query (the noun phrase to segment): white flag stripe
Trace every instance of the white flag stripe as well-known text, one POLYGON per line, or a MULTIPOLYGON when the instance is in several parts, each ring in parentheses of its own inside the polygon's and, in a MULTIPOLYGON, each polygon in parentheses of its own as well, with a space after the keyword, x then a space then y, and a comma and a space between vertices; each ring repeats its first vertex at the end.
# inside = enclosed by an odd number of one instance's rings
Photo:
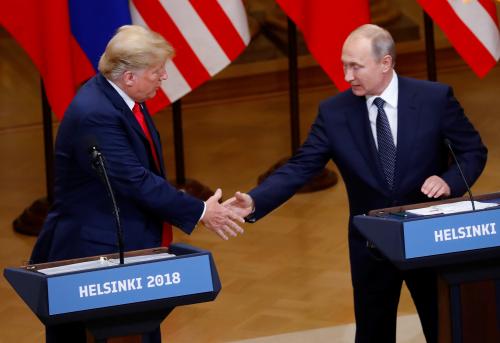
POLYGON ((212 77, 214 75, 230 63, 230 60, 206 26, 188 0, 160 0, 160 2, 188 43, 200 61, 212 77))
POLYGON ((172 60, 168 60, 166 64, 166 69, 168 77, 167 80, 163 81, 161 85, 161 89, 165 92, 166 96, 169 98, 170 102, 174 102, 191 91, 191 88, 172 60))
POLYGON ((148 25, 147 25, 135 6, 133 2, 134 1, 129 1, 129 5, 132 22, 132 24, 139 25, 144 27, 148 27, 148 25))
MULTIPOLYGON (((172 20, 184 37, 211 77, 231 62, 225 53, 188 0, 160 0, 161 4, 172 20)), ((165 66, 168 77, 161 85, 161 90, 166 96, 170 102, 174 102, 191 91, 192 89, 184 76, 177 67, 174 61, 169 60, 165 66)), ((241 0, 234 0, 224 1, 220 0, 220 4, 226 14, 246 45, 250 42, 250 37, 246 15, 241 0)), ((133 2, 129 0, 132 23, 146 27, 149 27, 135 6, 133 2)))
MULTIPOLYGON (((166 64, 166 69, 168 77, 167 80, 163 81, 161 85, 161 88, 171 103, 175 101, 191 91, 191 88, 183 76, 173 62, 170 59, 166 64)), ((147 25, 135 6, 134 6, 132 1, 130 1, 130 9, 132 21, 133 24, 139 25, 145 27, 149 27, 147 25)))
POLYGON ((218 0, 219 5, 222 7, 226 15, 229 19, 239 34, 245 44, 248 45, 250 41, 250 35, 246 13, 243 4, 241 0, 218 0))
POLYGON ((479 2, 477 1, 466 2, 461 0, 447 0, 457 15, 474 34, 482 44, 490 53, 494 58, 494 59, 498 61, 500 57, 500 34, 497 26, 489 14, 479 2))

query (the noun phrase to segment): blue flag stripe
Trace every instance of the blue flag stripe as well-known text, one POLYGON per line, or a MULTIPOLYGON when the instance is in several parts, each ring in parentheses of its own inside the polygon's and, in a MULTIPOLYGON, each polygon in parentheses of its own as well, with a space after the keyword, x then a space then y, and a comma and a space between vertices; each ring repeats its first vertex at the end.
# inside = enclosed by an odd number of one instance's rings
POLYGON ((112 37, 120 26, 132 23, 128 0, 115 0, 111 1, 95 0, 68 0, 72 34, 78 42, 80 46, 89 59, 96 71, 99 60, 106 47, 107 43, 112 37))

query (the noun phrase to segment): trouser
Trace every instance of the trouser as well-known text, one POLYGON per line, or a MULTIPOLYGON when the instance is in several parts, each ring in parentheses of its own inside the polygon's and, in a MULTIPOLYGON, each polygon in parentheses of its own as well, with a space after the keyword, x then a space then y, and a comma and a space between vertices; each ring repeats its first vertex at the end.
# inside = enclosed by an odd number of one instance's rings
POLYGON ((438 311, 437 288, 437 274, 431 269, 419 269, 407 271, 400 271, 386 259, 374 248, 368 246, 366 240, 354 230, 350 231, 349 238, 350 258, 353 287, 356 327, 356 343, 389 343, 396 342, 396 326, 397 310, 403 280, 405 281, 416 307, 427 342, 433 343, 438 341, 438 311))

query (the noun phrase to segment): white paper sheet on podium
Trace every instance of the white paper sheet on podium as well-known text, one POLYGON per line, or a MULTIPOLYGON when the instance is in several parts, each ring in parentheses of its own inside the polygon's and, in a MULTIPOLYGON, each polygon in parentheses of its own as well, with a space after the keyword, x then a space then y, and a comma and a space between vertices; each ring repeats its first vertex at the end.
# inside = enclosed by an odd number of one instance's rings
MULTIPOLYGON (((102 268, 118 265, 119 263, 119 259, 109 259, 105 257, 101 257, 95 260, 77 263, 69 264, 61 266, 43 269, 38 270, 38 272, 48 275, 54 275, 69 272, 73 272, 83 270, 102 268)), ((153 254, 127 257, 124 259, 124 263, 127 264, 161 259, 165 258, 174 257, 175 255, 167 253, 159 253, 157 254, 153 254)))
MULTIPOLYGON (((469 201, 458 201, 460 202, 449 203, 437 205, 434 205, 422 208, 407 210, 406 212, 418 215, 422 215, 424 216, 428 215, 445 214, 449 214, 470 211, 472 211, 472 203, 469 201)), ((495 203, 489 203, 474 201, 475 210, 479 210, 492 207, 499 206, 499 204, 495 203)))

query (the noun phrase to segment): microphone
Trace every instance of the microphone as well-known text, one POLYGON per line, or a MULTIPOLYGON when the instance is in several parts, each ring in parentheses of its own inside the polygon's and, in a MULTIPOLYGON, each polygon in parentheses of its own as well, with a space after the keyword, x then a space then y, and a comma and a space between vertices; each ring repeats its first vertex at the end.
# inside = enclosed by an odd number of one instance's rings
POLYGON ((113 209, 113 214, 115 219, 117 232, 117 239, 118 243, 119 255, 120 264, 124 264, 124 251, 123 232, 120 220, 119 211, 111 184, 108 177, 103 156, 99 149, 95 139, 91 139, 88 149, 89 155, 90 153, 92 167, 96 170, 106 187, 108 195, 111 201, 113 209))
POLYGON ((106 183, 105 180, 103 173, 104 165, 104 160, 101 153, 100 152, 98 146, 94 144, 93 144, 89 146, 88 151, 90 155, 92 168, 97 172, 103 183, 106 183), (102 159, 102 164, 101 162, 102 159))
MULTIPOLYGON (((90 162, 92 169, 96 171, 101 179, 102 182, 105 183, 105 179, 103 178, 103 174, 100 161, 102 157, 102 155, 100 152, 98 143, 96 137, 92 135, 87 135, 83 141, 83 145, 86 149, 90 156, 90 162)), ((101 165, 104 166, 104 161, 101 165)))
POLYGON ((459 162, 455 154, 450 141, 449 139, 445 138, 444 141, 448 148, 455 162, 460 173, 462 179, 466 187, 472 207, 472 211, 476 211, 473 198, 469 185, 465 176, 462 170, 459 162))

